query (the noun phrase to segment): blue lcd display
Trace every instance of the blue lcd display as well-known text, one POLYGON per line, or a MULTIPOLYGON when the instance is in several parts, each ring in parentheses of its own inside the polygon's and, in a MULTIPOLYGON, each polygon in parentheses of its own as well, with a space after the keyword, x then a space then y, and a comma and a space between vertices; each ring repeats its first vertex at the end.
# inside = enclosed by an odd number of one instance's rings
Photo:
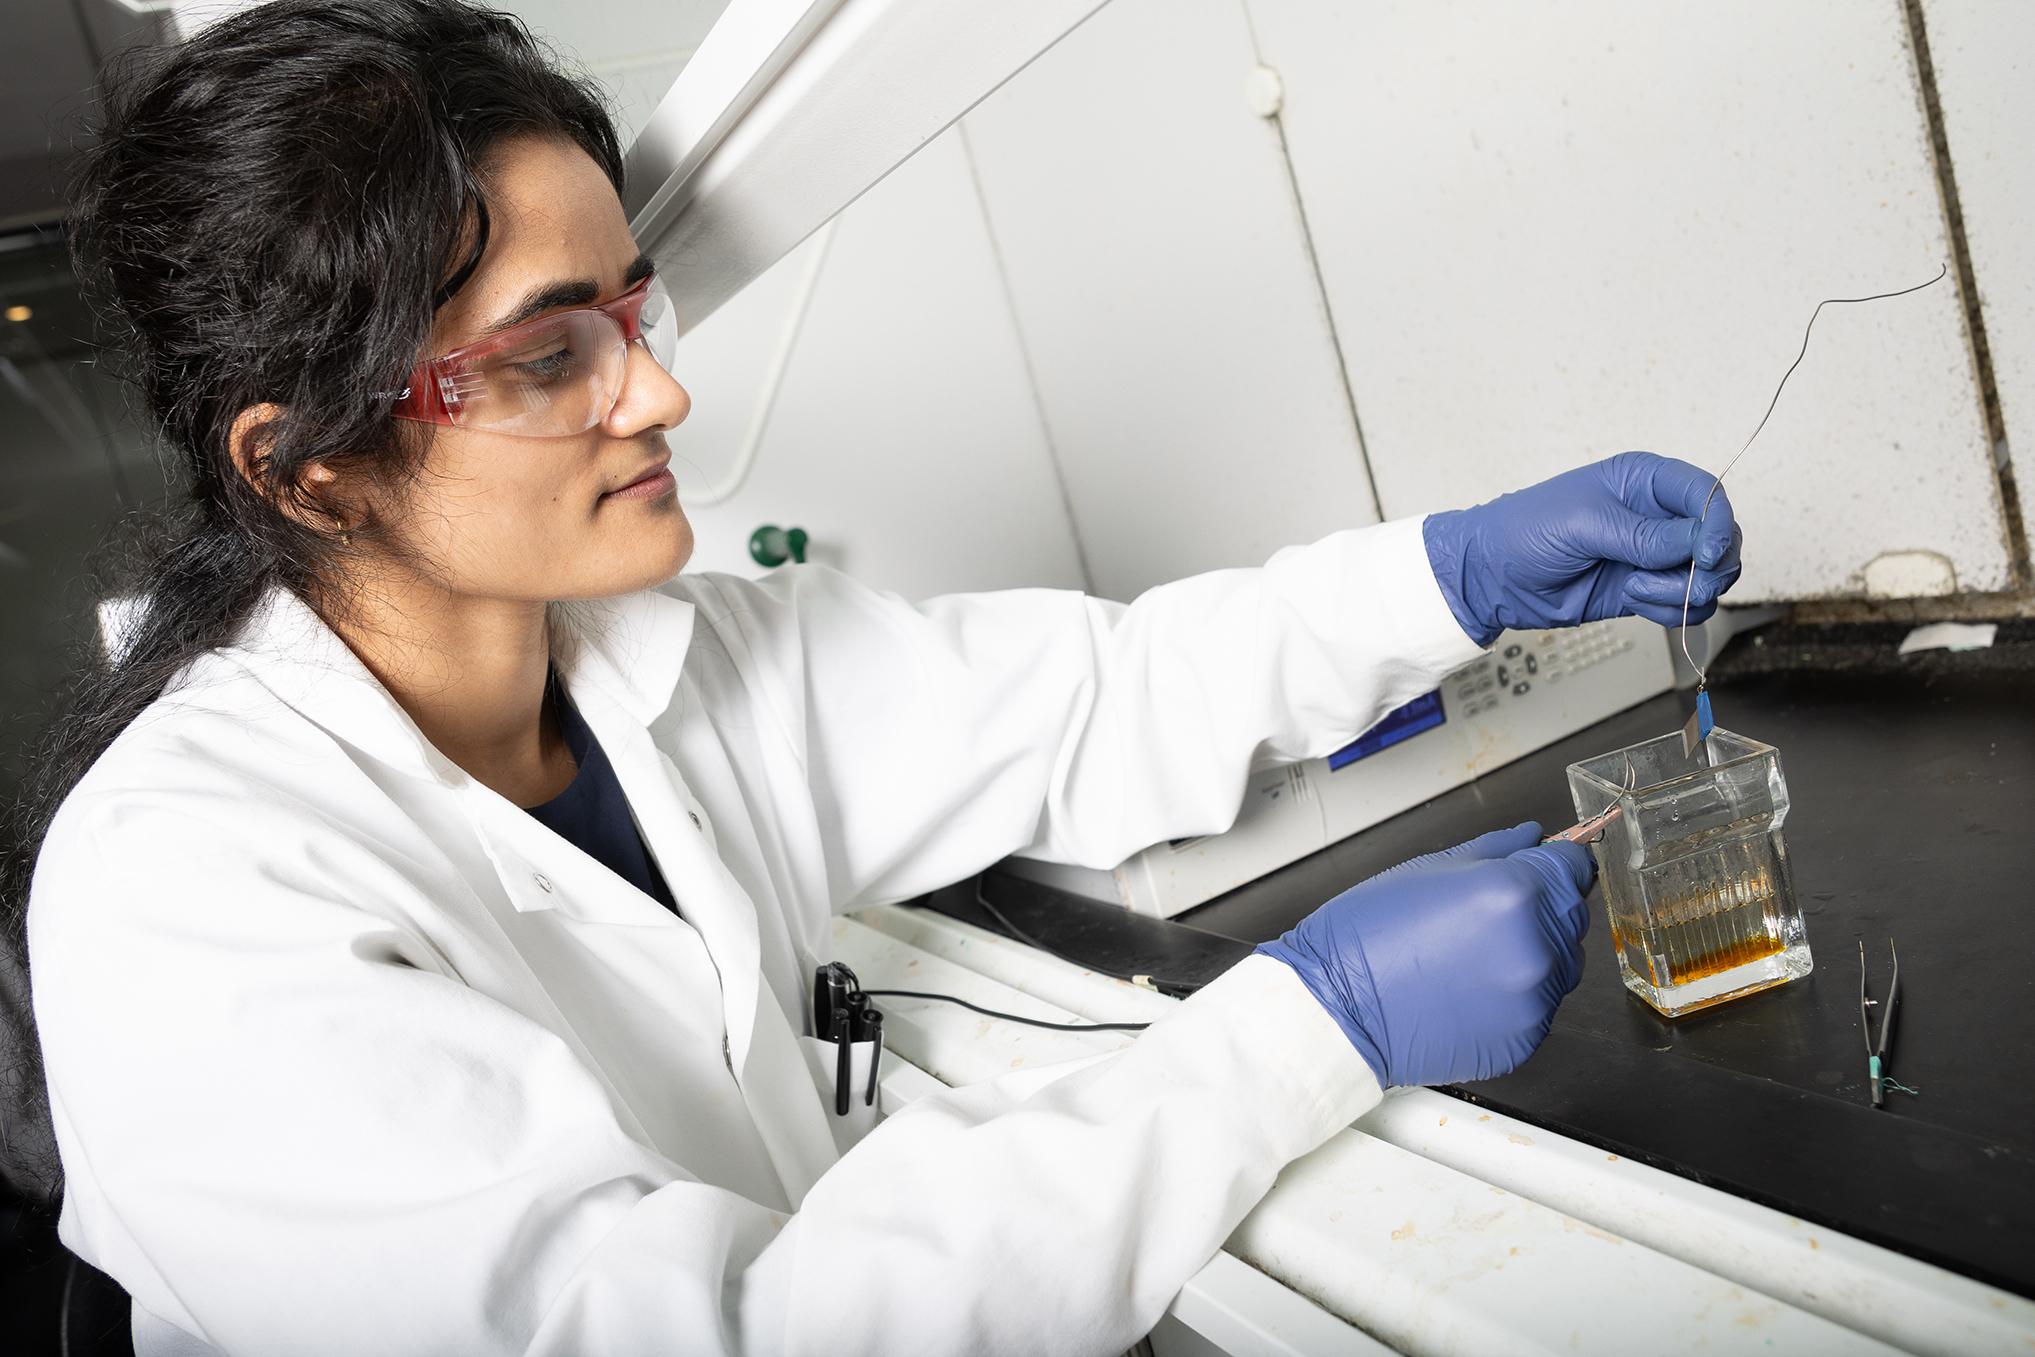
POLYGON ((1416 698, 1390 713, 1356 740, 1328 756, 1330 771, 1338 771, 1360 760, 1444 723, 1446 718, 1439 690, 1416 698))

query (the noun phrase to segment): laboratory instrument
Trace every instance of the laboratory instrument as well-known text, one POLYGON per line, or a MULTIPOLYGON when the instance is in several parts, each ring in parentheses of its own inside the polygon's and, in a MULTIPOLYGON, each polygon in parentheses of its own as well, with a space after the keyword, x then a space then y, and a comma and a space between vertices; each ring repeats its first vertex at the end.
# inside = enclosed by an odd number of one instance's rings
POLYGON ((1899 971, 1898 953, 1890 937, 1889 948, 1893 971, 1884 1001, 1870 999, 1867 990, 1868 981, 1864 941, 1859 941, 1860 981, 1860 1016, 1868 1059, 1868 1073, 1871 1101, 1875 1108, 1884 1107, 1884 1091, 1890 1087, 1903 1092, 1915 1092, 1892 1080, 1885 1069, 1898 997, 1899 971), (1881 1007, 1879 1035, 1876 1042, 1873 1035, 1870 1009, 1875 1006, 1881 1007))
POLYGON ((1798 979, 1811 971, 1810 951, 1791 876, 1782 829, 1790 804, 1777 749, 1721 728, 1713 728, 1693 760, 1684 756, 1680 731, 1572 764, 1567 773, 1577 814, 1586 822, 1615 809, 1593 851, 1597 855, 1620 976, 1628 989, 1666 1016, 1675 1017, 1798 979))
POLYGON ((1617 618, 1571 629, 1502 633, 1487 654, 1451 673, 1438 688, 1400 707, 1358 738, 1323 758, 1261 770, 1251 776, 1238 818, 1225 833, 1156 843, 1108 872, 1012 858, 1004 866, 1014 874, 1161 917, 1172 917, 1403 812, 1669 689, 1675 681, 1665 632, 1643 618, 1617 618))
MULTIPOLYGON (((1595 844, 1601 840, 1606 829, 1622 812, 1618 803, 1614 802, 1599 814, 1584 819, 1567 829, 1549 835, 1543 842, 1567 842, 1582 845, 1595 844)), ((1626 761, 1625 778, 1621 785, 1627 791, 1633 787, 1637 772, 1628 757, 1626 761)))
POLYGON ((1581 821, 1567 829, 1548 835, 1543 843, 1566 842, 1581 845, 1589 845, 1600 841, 1607 827, 1621 812, 1620 807, 1614 803, 1599 814, 1581 821))

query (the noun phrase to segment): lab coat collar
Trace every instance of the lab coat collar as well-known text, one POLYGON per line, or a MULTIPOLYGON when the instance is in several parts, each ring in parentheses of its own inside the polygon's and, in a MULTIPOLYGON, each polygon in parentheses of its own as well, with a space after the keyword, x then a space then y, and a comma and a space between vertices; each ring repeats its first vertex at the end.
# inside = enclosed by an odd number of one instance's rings
POLYGON ((560 653, 558 658, 569 691, 595 690, 613 696, 639 723, 647 726, 668 709, 678 684, 697 616, 694 604, 658 590, 647 590, 610 599, 560 604, 556 640, 560 653))
MULTIPOLYGON (((468 781, 467 775, 435 749, 394 698, 320 616, 292 591, 276 586, 264 597, 233 644, 222 648, 221 656, 240 665, 286 704, 342 740, 392 766, 456 787, 468 781)), ((562 605, 558 617, 559 663, 570 691, 603 693, 644 726, 668 709, 676 690, 695 621, 694 604, 654 590, 615 598, 562 605)))

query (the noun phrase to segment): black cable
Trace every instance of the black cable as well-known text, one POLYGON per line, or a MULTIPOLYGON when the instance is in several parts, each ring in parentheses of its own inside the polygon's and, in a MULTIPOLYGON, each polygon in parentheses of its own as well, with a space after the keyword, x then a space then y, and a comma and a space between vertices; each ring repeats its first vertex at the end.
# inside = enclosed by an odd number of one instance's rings
POLYGON ((1063 1031, 1142 1031, 1149 1027, 1150 1023, 1061 1023, 1026 1017, 987 1008, 955 996, 937 993, 888 989, 868 989, 860 992, 871 997, 903 997, 952 1003, 982 1015, 1037 1027, 1063 1031))
MULTIPOLYGON (((978 878, 975 888, 975 903, 1015 940, 1067 962, 1106 977, 1138 985, 1175 998, 1184 998, 1200 988, 1199 984, 1147 976, 1125 975, 1103 969, 1048 945, 1019 927, 988 899, 978 878)), ((1080 1032, 1113 1031, 1136 1032, 1146 1030, 1150 1023, 1062 1023, 1033 1018, 988 1008, 952 995, 930 992, 890 989, 867 989, 860 992, 871 997, 900 997, 950 1003, 988 1017, 1051 1030, 1080 1032)))
POLYGON ((1018 927, 998 908, 987 900, 980 877, 975 885, 975 902, 1016 940, 1064 961, 1109 978, 1149 988, 1173 998, 1184 998, 1202 988, 1199 983, 1161 979, 1157 977, 1127 975, 1103 969, 1084 959, 1070 955, 1039 940, 1018 927))

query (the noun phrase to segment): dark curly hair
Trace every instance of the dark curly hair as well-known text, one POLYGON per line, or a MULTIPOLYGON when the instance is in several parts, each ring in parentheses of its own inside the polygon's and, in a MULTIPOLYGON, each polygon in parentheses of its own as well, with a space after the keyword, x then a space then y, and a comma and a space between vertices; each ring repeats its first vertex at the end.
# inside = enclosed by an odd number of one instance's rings
MULTIPOLYGON (((386 485, 415 472, 429 435, 390 416, 391 396, 423 353, 435 313, 472 273, 487 246, 486 176, 492 151, 514 135, 558 136, 582 148, 620 189, 623 157, 611 120, 596 89, 566 74, 515 17, 452 0, 269 0, 173 45, 130 53, 102 76, 103 112, 75 176, 67 225, 79 276, 108 334, 107 356, 133 379, 184 491, 147 542, 131 550, 126 592, 141 603, 117 655, 83 664, 29 765, 28 782, 12 812, 0 910, 12 966, 23 965, 26 895, 36 853, 59 804, 88 767, 194 658, 233 639, 260 598, 276 584, 316 600, 331 586, 332 522, 303 473, 314 464, 350 467, 386 485), (254 475, 235 470, 228 443, 240 412, 270 403, 281 412, 254 432, 254 475)), ((0 1109, 8 1129, 0 1169, 24 1196, 53 1199, 59 1183, 37 1046, 25 1002, 14 994, 5 1015, 14 1052, 0 1053, 0 1109)), ((354 535, 378 531, 373 521, 347 525, 354 535)))

